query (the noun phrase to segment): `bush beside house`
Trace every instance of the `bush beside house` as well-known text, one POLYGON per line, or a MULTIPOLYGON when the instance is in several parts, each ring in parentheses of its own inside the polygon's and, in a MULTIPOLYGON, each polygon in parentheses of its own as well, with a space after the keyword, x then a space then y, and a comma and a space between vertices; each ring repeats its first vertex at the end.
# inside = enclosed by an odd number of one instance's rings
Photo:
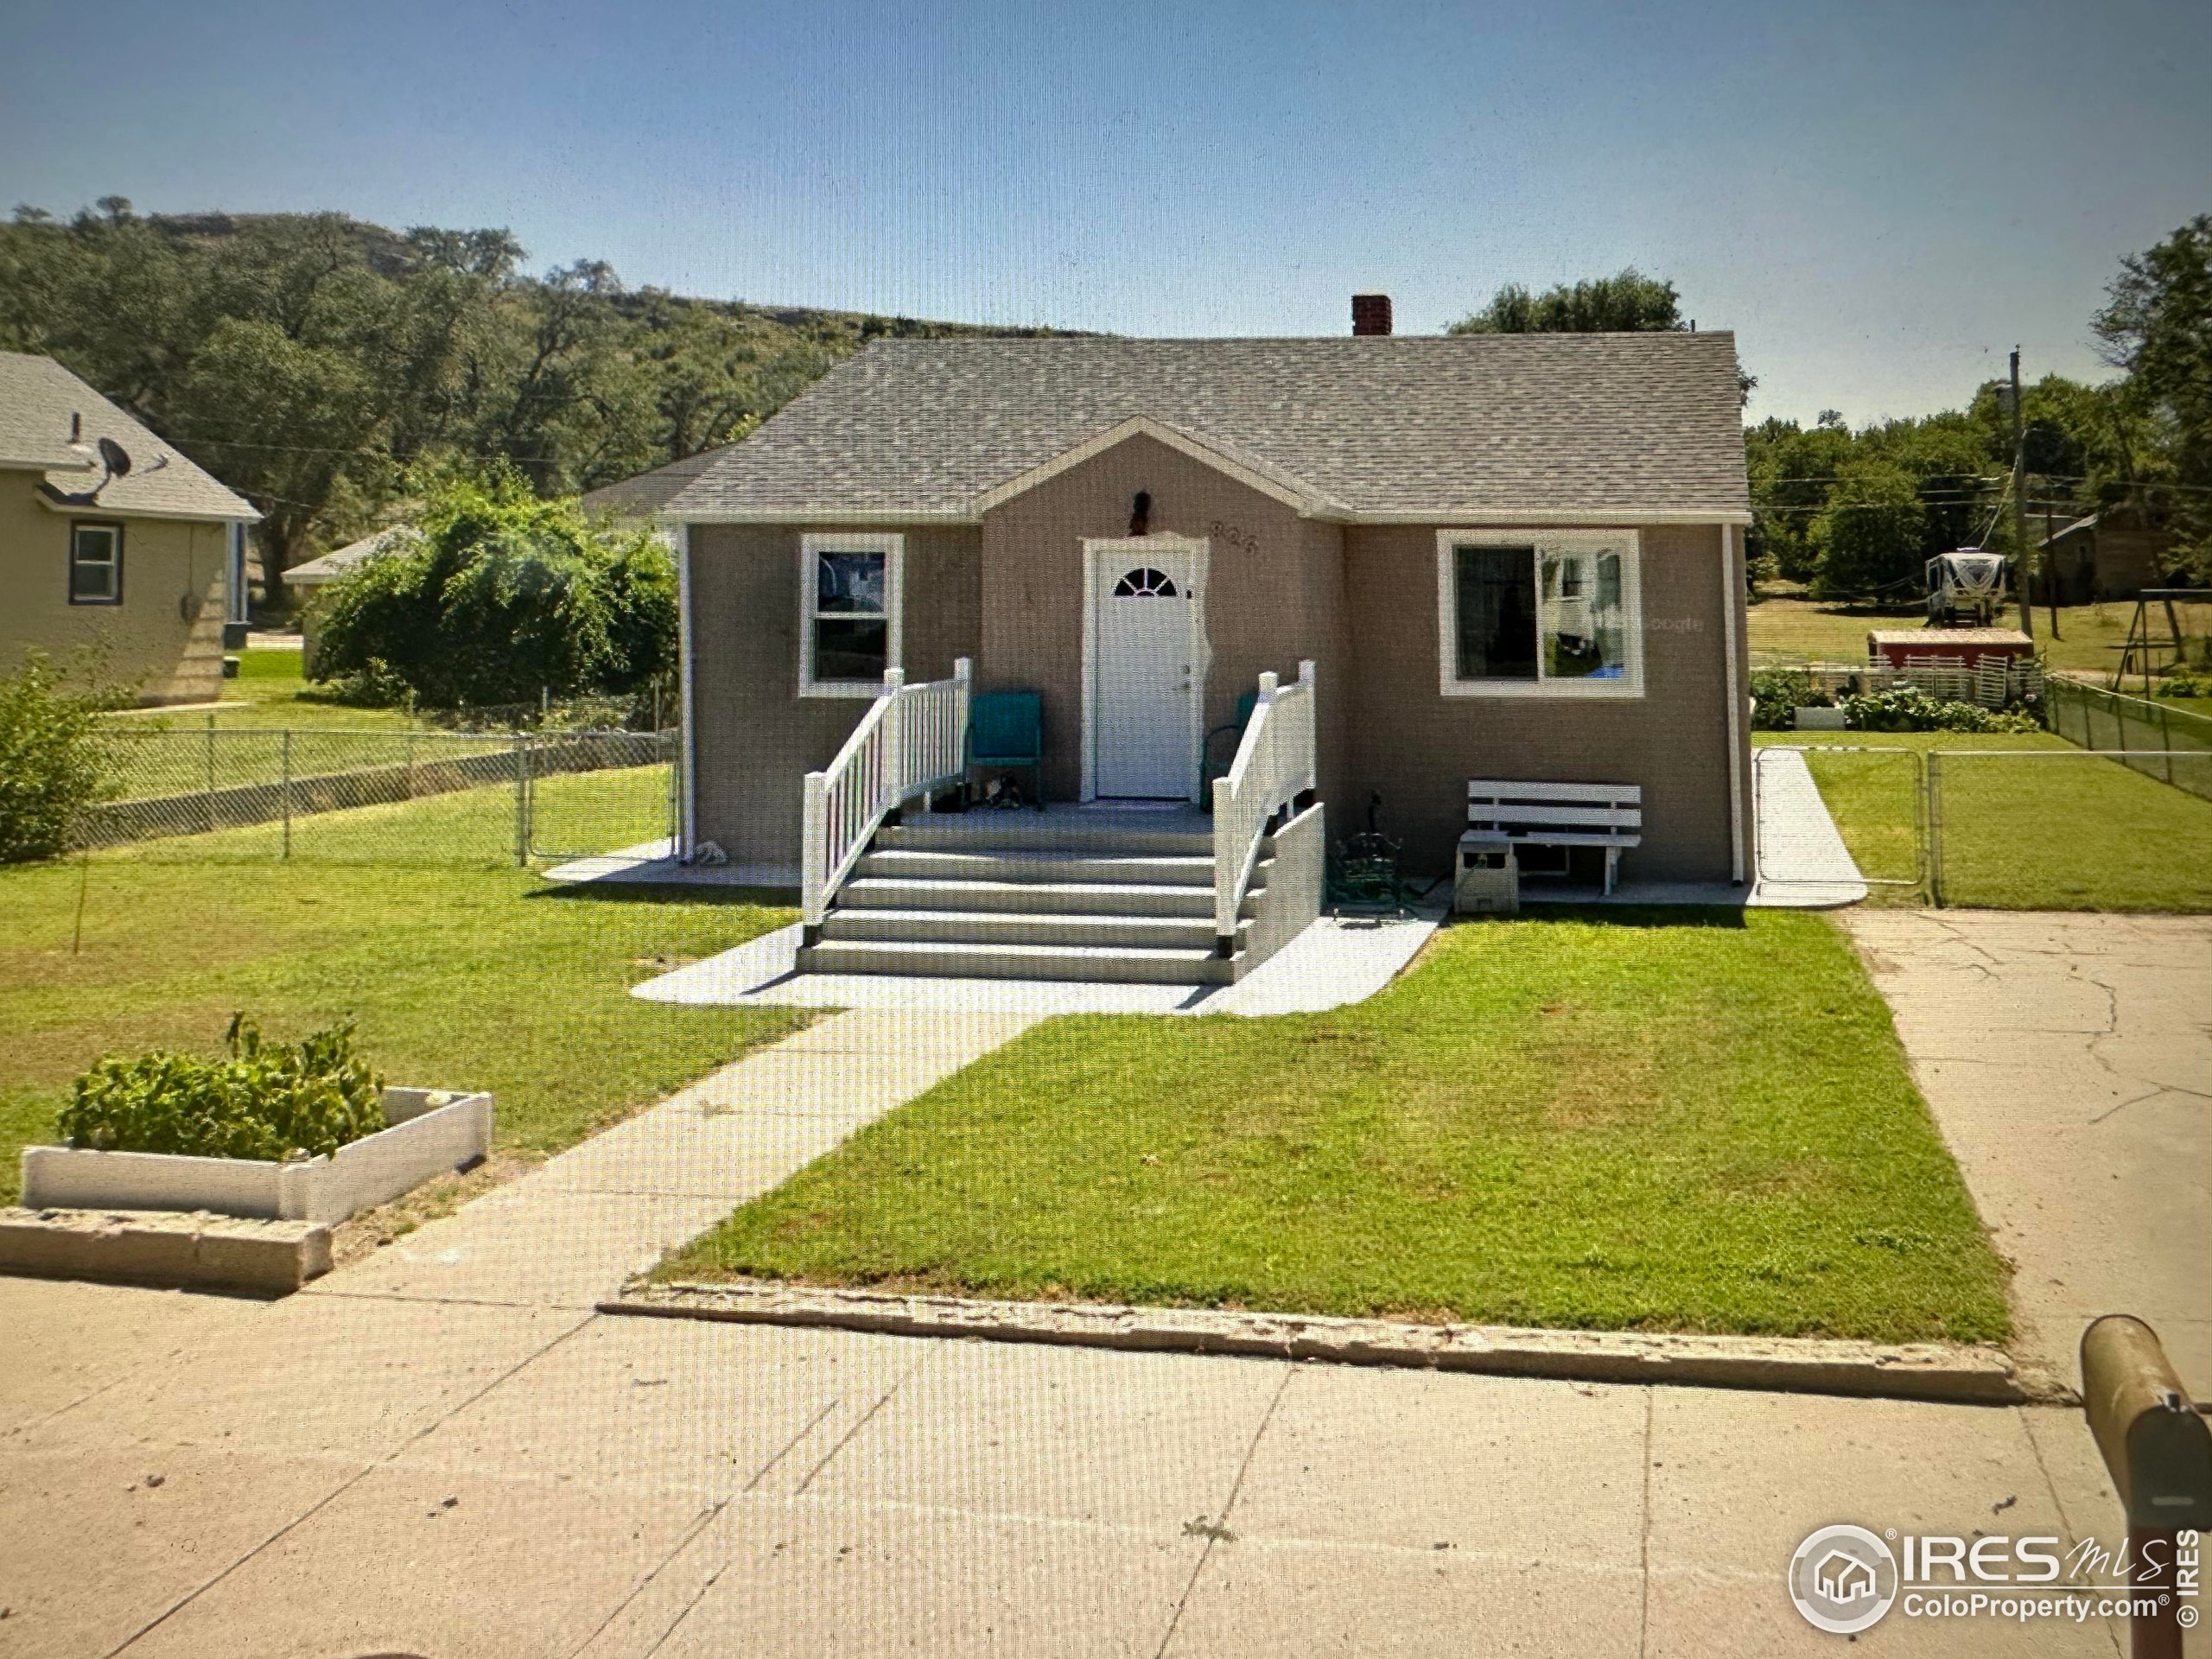
POLYGON ((118 704, 112 696, 67 690, 44 653, 33 651, 16 673, 0 678, 0 863, 53 857, 66 849, 78 814, 107 792, 99 714, 118 704))
POLYGON ((646 531, 616 532, 594 528, 574 498, 541 499, 518 472, 502 467, 480 474, 452 474, 430 483, 411 543, 363 564, 330 587, 318 601, 320 627, 312 676, 372 703, 410 702, 434 709, 495 706, 633 692, 674 669, 677 632, 676 576, 667 550, 646 531))
POLYGON ((1761 669, 1754 671, 1750 681, 1753 704, 1753 728, 1758 730, 1792 730, 1795 711, 1801 707, 1830 707, 1833 700, 1815 684, 1809 674, 1796 669, 1761 669))

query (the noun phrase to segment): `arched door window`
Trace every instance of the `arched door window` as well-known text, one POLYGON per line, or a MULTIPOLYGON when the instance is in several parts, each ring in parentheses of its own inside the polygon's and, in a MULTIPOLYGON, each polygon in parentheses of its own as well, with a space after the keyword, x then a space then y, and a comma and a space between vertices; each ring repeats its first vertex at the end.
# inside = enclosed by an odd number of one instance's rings
POLYGON ((1119 578, 1113 590, 1113 597, 1178 597, 1178 590, 1173 580, 1160 570, 1148 567, 1139 567, 1128 570, 1119 578))

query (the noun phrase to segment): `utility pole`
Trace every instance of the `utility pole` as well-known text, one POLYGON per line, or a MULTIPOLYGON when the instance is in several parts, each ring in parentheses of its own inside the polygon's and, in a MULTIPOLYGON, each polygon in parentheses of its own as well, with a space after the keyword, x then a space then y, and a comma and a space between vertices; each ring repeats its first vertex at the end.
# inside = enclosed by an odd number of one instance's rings
POLYGON ((2047 482, 2044 513, 2046 534, 2043 545, 2045 550, 2047 608, 2050 636, 2055 641, 2059 639, 2058 599, 2055 569, 2048 569, 2050 558, 2049 550, 2055 537, 2054 508, 2048 493, 2049 486, 2047 482))
POLYGON ((2012 433, 2014 448, 2011 496, 2012 537, 2015 548, 2018 610, 2021 632, 2034 639, 2030 576, 2031 560, 2024 537, 2024 458, 2020 374, 2020 353, 2016 346, 2010 354, 2012 433))

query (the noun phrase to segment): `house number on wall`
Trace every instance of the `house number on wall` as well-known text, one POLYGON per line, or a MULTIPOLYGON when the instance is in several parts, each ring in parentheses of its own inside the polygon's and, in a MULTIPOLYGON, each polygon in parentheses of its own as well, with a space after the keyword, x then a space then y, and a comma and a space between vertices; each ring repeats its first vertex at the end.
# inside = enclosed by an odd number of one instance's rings
POLYGON ((1215 519, 1209 526, 1209 537, 1213 539, 1225 542, 1249 553, 1257 553, 1260 543, 1256 534, 1244 531, 1238 525, 1215 519))

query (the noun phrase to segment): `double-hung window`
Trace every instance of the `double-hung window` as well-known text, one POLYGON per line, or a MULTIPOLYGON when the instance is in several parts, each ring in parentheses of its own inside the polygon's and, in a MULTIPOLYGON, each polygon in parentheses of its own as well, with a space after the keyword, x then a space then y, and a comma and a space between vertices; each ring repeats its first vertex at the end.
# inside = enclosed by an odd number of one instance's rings
POLYGON ((886 670, 902 666, 903 537, 898 535, 808 535, 802 537, 799 696, 817 697, 874 696, 880 691, 886 670))
POLYGON ((118 524, 76 521, 70 524, 70 557, 68 575, 68 603, 74 605, 118 605, 122 599, 123 527, 118 524))
POLYGON ((1633 531, 1440 531, 1438 541, 1440 690, 1446 696, 1632 697, 1642 696, 1643 664, 1638 536, 1633 531))

